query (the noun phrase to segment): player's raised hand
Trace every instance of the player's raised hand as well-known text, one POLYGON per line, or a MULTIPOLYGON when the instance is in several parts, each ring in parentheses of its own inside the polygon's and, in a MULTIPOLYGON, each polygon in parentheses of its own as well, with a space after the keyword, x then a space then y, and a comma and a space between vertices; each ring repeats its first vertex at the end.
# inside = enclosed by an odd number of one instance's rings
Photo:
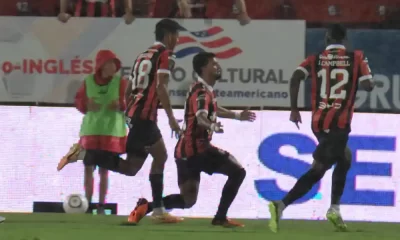
POLYGON ((295 123, 296 127, 299 129, 300 129, 299 124, 300 123, 302 123, 300 112, 297 110, 292 110, 290 114, 290 121, 294 123, 295 123))
POLYGON ((250 107, 248 107, 240 113, 240 121, 247 121, 252 122, 256 120, 256 114, 254 112, 250 111, 250 107))
POLYGON ((125 13, 124 17, 123 15, 124 20, 127 25, 131 24, 135 19, 134 15, 133 14, 129 12, 130 13, 125 13))
POLYGON ((94 111, 92 112, 99 111, 101 107, 100 104, 96 103, 94 99, 90 98, 89 100, 88 98, 87 105, 87 110, 90 111, 94 111))
POLYGON ((212 123, 211 126, 211 130, 216 133, 224 133, 223 126, 221 123, 222 122, 218 122, 216 123, 212 123))
POLYGON ((58 20, 63 23, 69 22, 68 21, 71 17, 71 15, 67 13, 59 13, 58 18, 58 20))

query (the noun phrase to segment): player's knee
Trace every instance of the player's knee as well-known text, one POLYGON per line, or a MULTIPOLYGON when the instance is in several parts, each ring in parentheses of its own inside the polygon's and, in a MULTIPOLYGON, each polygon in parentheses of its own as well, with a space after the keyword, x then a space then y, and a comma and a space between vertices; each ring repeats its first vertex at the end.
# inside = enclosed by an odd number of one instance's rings
POLYGON ((231 174, 228 176, 231 177, 234 179, 238 182, 242 183, 246 176, 246 170, 243 168, 241 168, 236 170, 231 174))
POLYGON ((158 156, 155 158, 154 157, 154 162, 159 165, 164 165, 166 162, 168 158, 168 156, 167 152, 163 152, 162 154, 158 154, 160 155, 158 156))
POLYGON ((321 162, 314 161, 312 165, 311 170, 314 176, 319 177, 323 178, 322 177, 325 173, 330 167, 325 164, 319 163, 321 162))
POLYGON ((346 146, 344 157, 345 157, 345 161, 346 165, 350 168, 352 161, 352 154, 351 150, 347 147, 346 146))
POLYGON ((86 177, 89 178, 93 178, 93 174, 94 168, 93 166, 85 166, 84 171, 85 175, 85 179, 86 177))
POLYGON ((195 195, 186 195, 185 197, 184 195, 185 208, 190 208, 194 206, 196 204, 197 200, 197 196, 195 195))
POLYGON ((129 166, 126 170, 125 175, 128 176, 136 176, 136 175, 139 171, 140 169, 135 166, 129 166))
POLYGON ((99 174, 101 179, 107 179, 108 177, 108 170, 103 168, 99 168, 99 174))
POLYGON ((167 159, 167 154, 165 154, 165 156, 157 158, 154 158, 153 163, 152 161, 151 172, 153 174, 162 174, 164 171, 165 164, 167 159))

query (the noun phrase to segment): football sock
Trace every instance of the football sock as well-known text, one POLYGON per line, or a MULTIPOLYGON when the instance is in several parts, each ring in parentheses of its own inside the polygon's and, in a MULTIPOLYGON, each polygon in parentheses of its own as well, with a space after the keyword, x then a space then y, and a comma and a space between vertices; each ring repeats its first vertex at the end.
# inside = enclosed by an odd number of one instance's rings
POLYGON ((330 210, 332 210, 338 213, 340 212, 340 206, 338 205, 331 205, 330 208, 330 210))
POLYGON ((320 172, 313 170, 315 169, 311 169, 306 173, 297 181, 295 185, 289 192, 282 200, 283 204, 287 206, 291 204, 295 201, 303 196, 309 191, 310 191, 314 184, 318 182, 324 175, 325 172, 320 173, 320 172))
POLYGON ((226 219, 228 210, 236 196, 241 185, 246 175, 246 171, 244 169, 240 169, 240 170, 229 176, 227 181, 223 189, 221 198, 219 206, 216 215, 215 214, 215 219, 219 219, 224 220, 226 219))
POLYGON ((345 186, 347 173, 350 167, 350 164, 344 163, 338 163, 335 167, 335 168, 332 175, 332 179, 331 200, 331 205, 338 205, 340 204, 340 200, 342 196, 344 189, 345 186))
POLYGON ((163 191, 163 174, 150 174, 150 177, 149 177, 151 185, 152 191, 153 201, 152 205, 153 209, 162 208, 163 206, 163 201, 162 197, 163 191))
MULTIPOLYGON (((163 202, 165 209, 184 209, 185 207, 185 202, 181 194, 171 194, 173 195, 169 195, 163 198, 163 202)), ((147 214, 153 211, 153 204, 151 201, 148 206, 147 214)))
POLYGON ((185 207, 185 202, 183 198, 180 194, 171 194, 173 195, 169 195, 163 198, 164 207, 167 209, 184 209, 185 207))

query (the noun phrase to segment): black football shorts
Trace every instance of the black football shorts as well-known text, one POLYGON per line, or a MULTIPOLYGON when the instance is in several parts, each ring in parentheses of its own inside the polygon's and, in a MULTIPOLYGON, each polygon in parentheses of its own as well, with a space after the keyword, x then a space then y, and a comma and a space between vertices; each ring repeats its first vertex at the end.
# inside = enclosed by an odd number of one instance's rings
POLYGON ((96 167, 97 166, 106 169, 114 171, 118 167, 117 165, 119 157, 119 154, 103 150, 99 150, 87 149, 84 157, 83 162, 85 166, 92 166, 96 167))
POLYGON ((229 152, 225 151, 213 146, 211 146, 203 152, 189 158, 185 159, 176 159, 177 168, 178 174, 178 184, 180 185, 184 183, 189 180, 200 181, 200 175, 202 171, 210 175, 217 173, 221 173, 234 172, 241 169, 242 167, 237 161, 229 152))
POLYGON ((328 132, 323 131, 319 132, 314 132, 314 133, 318 140, 318 144, 313 154, 314 159, 319 162, 323 164, 327 167, 329 167, 333 165, 339 161, 346 161, 345 154, 347 144, 349 136, 349 130, 332 130, 328 132))
POLYGON ((127 137, 126 150, 127 154, 133 154, 139 157, 143 158, 147 158, 149 153, 145 149, 153 145, 162 138, 161 132, 156 123, 156 122, 149 120, 135 119, 131 119, 128 124, 129 128, 129 132, 127 137))

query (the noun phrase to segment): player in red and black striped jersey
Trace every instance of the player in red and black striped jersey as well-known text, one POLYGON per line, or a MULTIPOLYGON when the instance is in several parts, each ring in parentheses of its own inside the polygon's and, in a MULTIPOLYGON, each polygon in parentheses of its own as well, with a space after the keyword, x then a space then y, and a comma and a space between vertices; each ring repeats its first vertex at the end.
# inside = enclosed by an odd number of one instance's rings
MULTIPOLYGON (((217 122, 217 117, 228 118, 246 121, 253 121, 255 118, 255 114, 247 110, 237 113, 231 111, 218 106, 213 87, 216 82, 221 76, 221 69, 215 58, 215 54, 203 52, 196 55, 193 60, 193 65, 195 72, 199 75, 197 82, 192 85, 187 97, 185 105, 185 121, 182 133, 175 149, 175 155, 178 172, 178 184, 182 193, 170 195, 164 198, 164 204, 166 209, 181 208, 189 208, 193 206, 197 200, 198 190, 200 178, 200 173, 204 172, 209 174, 218 173, 229 176, 224 188, 217 213, 212 221, 212 225, 217 225, 235 227, 244 225, 227 219, 227 212, 237 193, 245 177, 246 171, 231 154, 210 144, 211 138, 213 133, 223 133, 221 122, 217 122)), ((141 206, 146 206, 142 208, 151 210, 153 203, 148 203, 146 199, 141 199, 141 206)))
MULTIPOLYGON (((170 72, 174 66, 174 61, 172 56, 172 52, 178 40, 178 31, 183 28, 175 21, 168 19, 163 19, 157 23, 155 31, 156 42, 146 50, 138 56, 134 63, 132 70, 129 84, 126 95, 129 100, 126 117, 129 130, 126 147, 127 157, 128 161, 136 164, 134 175, 140 170, 149 154, 153 157, 153 161, 150 173, 150 180, 153 196, 153 217, 163 222, 177 222, 182 220, 172 216, 165 211, 162 195, 163 191, 163 178, 164 166, 167 159, 167 151, 160 131, 157 125, 157 110, 161 103, 167 114, 170 126, 173 131, 180 133, 181 129, 174 116, 170 102, 167 86, 169 81, 170 72)), ((143 218, 147 210, 143 211, 143 206, 138 205, 129 217, 128 221, 136 224, 143 218)))
MULTIPOLYGON (((73 16, 78 17, 116 17, 116 8, 119 1, 123 1, 125 11, 124 18, 126 24, 131 24, 135 19, 132 12, 132 0, 74 0, 73 4, 71 4, 73 16)), ((57 18, 62 22, 66 23, 71 17, 68 10, 68 6, 71 0, 60 0, 60 12, 57 18)))
POLYGON ((327 48, 319 54, 309 56, 297 69, 293 74, 290 85, 291 109, 290 120, 295 123, 298 128, 301 118, 297 104, 300 81, 310 76, 312 83, 311 94, 312 102, 312 129, 319 142, 313 154, 314 162, 310 170, 303 175, 289 192, 281 201, 271 202, 269 206, 271 214, 270 228, 274 232, 278 231, 279 218, 286 207, 306 194, 324 175, 326 171, 336 164, 332 177, 331 206, 327 213, 327 217, 339 231, 346 231, 347 227, 341 216, 339 206, 341 197, 344 189, 347 173, 351 165, 351 152, 347 145, 348 137, 351 130, 351 121, 354 110, 354 105, 356 93, 360 85, 365 91, 372 91, 374 87, 372 76, 367 59, 361 50, 350 51, 346 49, 343 43, 346 38, 346 30, 342 25, 334 24, 328 30, 326 36, 327 48))

